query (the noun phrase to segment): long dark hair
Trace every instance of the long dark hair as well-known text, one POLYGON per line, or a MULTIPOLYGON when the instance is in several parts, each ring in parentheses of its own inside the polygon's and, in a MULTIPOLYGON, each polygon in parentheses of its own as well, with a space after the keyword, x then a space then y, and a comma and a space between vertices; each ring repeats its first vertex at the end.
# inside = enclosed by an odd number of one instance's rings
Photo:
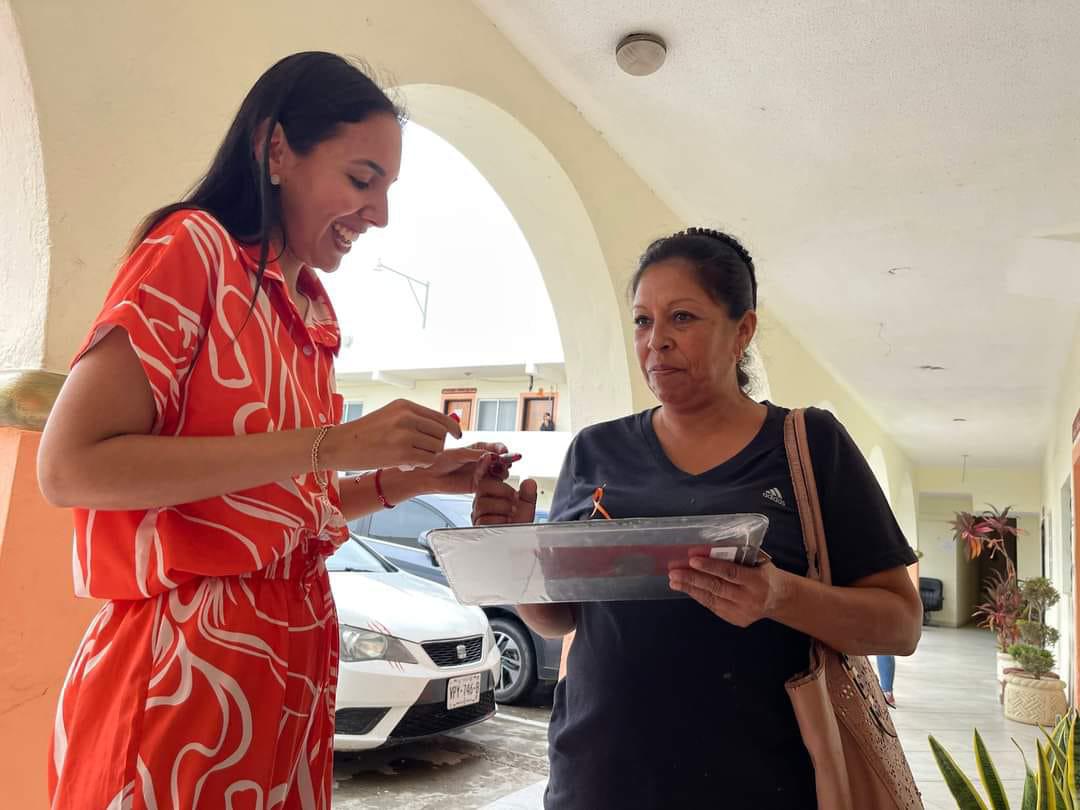
MULTIPOLYGON (((736 238, 720 231, 702 228, 691 228, 651 242, 641 258, 630 285, 631 297, 636 293, 643 277, 653 264, 672 259, 682 259, 693 266, 700 286, 714 302, 727 308, 729 316, 734 320, 739 319, 748 311, 757 309, 757 281, 753 260, 746 248, 736 238)), ((738 386, 745 391, 749 389, 752 380, 746 355, 738 362, 737 373, 738 386)))
POLYGON ((245 244, 260 244, 260 258, 255 280, 256 297, 266 269, 272 239, 278 232, 284 240, 277 187, 270 183, 269 148, 274 129, 280 123, 292 150, 303 156, 321 142, 333 137, 341 123, 359 123, 377 114, 388 114, 404 121, 404 113, 367 74, 361 65, 335 54, 323 52, 298 52, 279 61, 259 78, 243 101, 206 174, 182 200, 149 213, 137 230, 129 250, 136 248, 162 220, 178 210, 201 209, 214 216, 235 239, 245 244), (261 126, 266 126, 265 139, 256 157, 252 143, 261 126))

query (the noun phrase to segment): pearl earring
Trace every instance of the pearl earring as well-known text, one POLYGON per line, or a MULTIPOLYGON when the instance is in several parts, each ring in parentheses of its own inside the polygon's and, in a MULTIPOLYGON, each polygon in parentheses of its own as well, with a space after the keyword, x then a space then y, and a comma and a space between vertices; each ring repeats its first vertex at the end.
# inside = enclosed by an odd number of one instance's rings
POLYGON ((271 185, 275 186, 279 186, 281 182, 280 176, 276 174, 270 174, 270 181, 271 185))

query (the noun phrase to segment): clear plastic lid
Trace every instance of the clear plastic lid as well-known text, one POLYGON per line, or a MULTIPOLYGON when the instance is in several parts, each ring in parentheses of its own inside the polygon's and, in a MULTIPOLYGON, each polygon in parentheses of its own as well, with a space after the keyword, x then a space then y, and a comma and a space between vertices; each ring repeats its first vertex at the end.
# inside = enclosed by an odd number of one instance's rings
POLYGON ((769 524, 768 518, 758 513, 708 516, 626 519, 442 529, 430 531, 429 543, 457 598, 465 604, 483 605, 663 599, 684 597, 669 587, 668 571, 676 567, 686 567, 691 556, 712 556, 754 566, 761 560, 760 549, 769 524))

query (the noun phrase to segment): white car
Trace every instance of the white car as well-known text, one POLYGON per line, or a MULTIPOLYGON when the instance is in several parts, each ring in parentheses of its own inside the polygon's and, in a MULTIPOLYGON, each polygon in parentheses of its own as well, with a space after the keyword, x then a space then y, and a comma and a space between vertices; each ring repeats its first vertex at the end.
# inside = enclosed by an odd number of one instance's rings
POLYGON ((340 624, 341 650, 336 706, 335 751, 356 751, 396 744, 476 724, 495 714, 494 690, 500 674, 501 657, 486 616, 479 608, 460 605, 448 588, 399 570, 367 547, 355 535, 326 561, 340 624))

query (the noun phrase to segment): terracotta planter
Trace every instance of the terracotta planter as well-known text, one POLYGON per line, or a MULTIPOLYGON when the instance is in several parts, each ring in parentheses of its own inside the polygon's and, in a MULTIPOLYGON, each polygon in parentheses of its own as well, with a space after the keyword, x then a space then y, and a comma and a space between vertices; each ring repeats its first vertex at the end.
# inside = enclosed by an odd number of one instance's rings
POLYGON ((1053 726, 1059 717, 1068 712, 1064 681, 1050 675, 1037 679, 1025 673, 1011 673, 1005 673, 1004 712, 1007 719, 1031 725, 1053 726))

